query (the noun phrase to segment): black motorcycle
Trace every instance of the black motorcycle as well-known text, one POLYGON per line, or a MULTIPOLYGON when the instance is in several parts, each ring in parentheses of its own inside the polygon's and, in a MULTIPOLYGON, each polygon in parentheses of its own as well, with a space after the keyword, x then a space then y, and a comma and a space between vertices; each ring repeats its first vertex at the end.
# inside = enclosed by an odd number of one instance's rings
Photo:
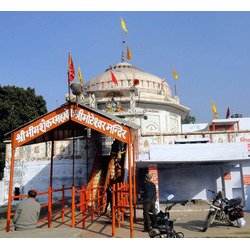
MULTIPOLYGON (((183 238, 184 236, 185 235, 181 232, 175 232, 174 228, 174 224, 175 220, 171 220, 170 217, 170 213, 169 213, 173 206, 174 206, 178 203, 166 204, 165 212, 161 211, 157 214, 156 215, 150 214, 153 227, 149 232, 150 239, 151 238, 183 238)), ((170 195, 167 197, 167 201, 173 199, 174 195, 170 195)))
POLYGON ((244 216, 242 199, 241 197, 235 198, 228 200, 229 199, 223 197, 223 193, 221 191, 217 193, 211 190, 207 190, 210 191, 214 196, 214 197, 211 204, 210 205, 210 209, 203 226, 203 232, 206 232, 209 226, 216 220, 224 222, 226 222, 228 226, 234 226, 234 222, 237 222, 239 227, 243 227, 246 222, 243 218, 244 216))

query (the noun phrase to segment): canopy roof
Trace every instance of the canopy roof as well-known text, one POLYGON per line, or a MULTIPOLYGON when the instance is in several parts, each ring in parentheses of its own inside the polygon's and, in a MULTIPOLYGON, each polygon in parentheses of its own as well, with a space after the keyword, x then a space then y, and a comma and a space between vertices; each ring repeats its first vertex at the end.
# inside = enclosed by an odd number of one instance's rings
POLYGON ((11 134, 12 146, 15 148, 24 145, 42 142, 54 140, 59 140, 82 135, 86 135, 86 128, 90 128, 93 130, 127 143, 129 139, 129 129, 138 129, 139 126, 117 117, 96 109, 91 108, 87 106, 79 104, 77 106, 75 102, 70 102, 64 104, 60 107, 30 122, 25 124, 14 130, 6 134, 6 136, 11 134))
POLYGON ((226 119, 216 119, 212 120, 212 122, 208 125, 212 126, 213 124, 222 126, 229 125, 234 125, 238 123, 239 123, 239 119, 233 118, 230 118, 226 119))

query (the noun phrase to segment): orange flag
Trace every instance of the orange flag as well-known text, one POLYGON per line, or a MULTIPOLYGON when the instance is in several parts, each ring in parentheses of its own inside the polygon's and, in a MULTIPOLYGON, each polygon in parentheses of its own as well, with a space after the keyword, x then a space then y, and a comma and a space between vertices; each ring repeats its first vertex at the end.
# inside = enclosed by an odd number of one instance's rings
POLYGON ((179 77, 174 68, 173 66, 173 76, 176 81, 179 77))
POLYGON ((70 53, 69 51, 68 58, 68 82, 70 83, 74 80, 75 76, 75 71, 72 58, 70 53))
POLYGON ((130 51, 129 47, 127 47, 127 52, 126 56, 128 60, 131 60, 132 59, 132 55, 130 51))

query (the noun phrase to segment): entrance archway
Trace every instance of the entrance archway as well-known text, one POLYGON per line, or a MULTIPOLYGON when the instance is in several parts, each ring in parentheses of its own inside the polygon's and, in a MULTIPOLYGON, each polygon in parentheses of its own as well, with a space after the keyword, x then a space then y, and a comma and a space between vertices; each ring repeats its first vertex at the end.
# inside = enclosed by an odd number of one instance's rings
POLYGON ((50 141, 52 142, 52 149, 50 169, 50 188, 53 184, 53 141, 60 140, 80 136, 87 136, 87 131, 90 129, 97 133, 105 134, 127 144, 128 154, 128 173, 129 195, 130 225, 130 237, 133 237, 133 209, 135 206, 135 180, 134 176, 135 170, 134 147, 138 126, 105 112, 72 102, 69 102, 51 112, 44 115, 10 132, 11 138, 11 158, 9 182, 8 204, 7 217, 6 231, 10 231, 11 207, 13 197, 13 184, 15 160, 15 152, 18 147, 26 145, 50 141))

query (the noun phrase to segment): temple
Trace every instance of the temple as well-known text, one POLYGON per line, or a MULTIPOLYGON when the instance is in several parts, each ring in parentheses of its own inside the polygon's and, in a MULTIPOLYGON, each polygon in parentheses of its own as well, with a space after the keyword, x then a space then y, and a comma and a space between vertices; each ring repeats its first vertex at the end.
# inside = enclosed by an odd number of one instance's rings
MULTIPOLYGON (((109 67, 102 73, 90 80, 84 85, 81 95, 67 94, 65 104, 46 115, 9 133, 12 137, 11 141, 6 141, 6 164, 4 176, 4 193, 3 202, 19 202, 13 198, 21 194, 25 194, 29 189, 34 188, 42 192, 48 188, 59 189, 63 186, 79 186, 83 185, 87 188, 94 189, 100 187, 106 188, 111 180, 115 183, 127 183, 126 189, 130 194, 130 200, 125 204, 116 208, 128 208, 132 219, 132 210, 135 217, 135 209, 137 205, 136 195, 141 186, 144 174, 151 171, 154 175, 154 181, 157 185, 158 203, 165 202, 167 194, 174 193, 176 201, 189 200, 207 200, 211 198, 208 189, 216 191, 223 190, 229 199, 239 196, 243 197, 245 208, 250 209, 249 195, 250 175, 250 118, 215 119, 208 123, 183 125, 181 119, 191 110, 181 103, 177 95, 172 95, 169 83, 164 79, 143 71, 133 65, 123 61, 109 67), (117 83, 113 82, 111 78, 111 70, 117 79, 117 83)), ((40 203, 46 203, 48 198, 40 196, 40 203)), ((57 199, 57 193, 52 198, 57 199)), ((9 220, 11 214, 9 209, 9 220)))

